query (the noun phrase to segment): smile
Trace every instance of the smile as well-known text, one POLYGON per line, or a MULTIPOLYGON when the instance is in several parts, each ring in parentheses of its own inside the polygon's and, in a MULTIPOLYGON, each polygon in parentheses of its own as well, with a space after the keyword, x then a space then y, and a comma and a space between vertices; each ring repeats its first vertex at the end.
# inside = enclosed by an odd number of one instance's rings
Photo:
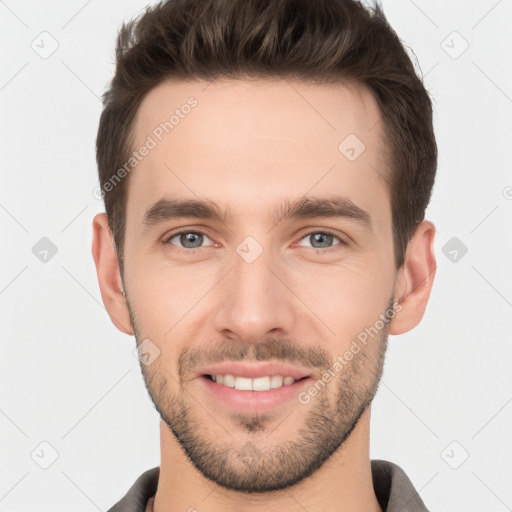
POLYGON ((220 385, 244 391, 267 391, 271 389, 275 389, 292 384, 297 380, 290 376, 273 375, 271 376, 263 376, 255 378, 252 378, 240 376, 235 376, 231 374, 210 375, 211 380, 220 385))

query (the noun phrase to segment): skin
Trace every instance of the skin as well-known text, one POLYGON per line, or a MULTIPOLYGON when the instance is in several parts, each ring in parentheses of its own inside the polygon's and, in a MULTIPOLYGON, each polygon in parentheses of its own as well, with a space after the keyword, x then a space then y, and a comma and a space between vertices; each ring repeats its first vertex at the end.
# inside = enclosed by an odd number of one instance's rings
POLYGON ((124 279, 123 283, 105 214, 96 215, 93 222, 93 252, 102 298, 114 325, 124 333, 155 343, 161 354, 149 365, 140 364, 149 393, 160 415, 161 457, 159 488, 147 508, 156 512, 236 510, 267 511, 381 511, 373 490, 369 452, 371 402, 380 378, 388 334, 398 335, 414 328, 423 317, 435 275, 434 224, 423 220, 408 245, 405 263, 398 271, 394 265, 391 207, 382 158, 385 142, 378 106, 370 93, 360 86, 308 85, 282 80, 217 80, 211 83, 196 81, 163 83, 151 91, 140 106, 135 126, 137 148, 155 128, 192 95, 199 103, 131 172, 128 192, 124 279), (294 365, 309 369, 318 379, 365 328, 373 325, 394 301, 400 308, 373 339, 338 372, 327 386, 306 404, 292 399, 266 414, 256 410, 242 414, 208 396, 195 372, 200 361, 255 360, 257 354, 272 362, 295 357, 294 365), (270 213, 279 203, 304 197, 327 197, 333 194, 342 195, 370 214, 371 229, 349 218, 288 219, 277 223, 270 213), (210 199, 233 214, 224 222, 208 219, 172 219, 146 230, 142 225, 144 211, 164 196, 173 199, 210 199), (355 161, 349 161, 337 147, 350 132, 356 135, 367 147, 355 161), (247 236, 253 237, 264 251, 250 264, 235 251, 247 236), (173 236, 178 231, 206 234, 193 254, 185 239, 173 236), (329 228, 336 235, 321 246, 312 236, 329 228), (253 451, 249 463, 238 455, 249 447, 253 451), (321 367, 312 367, 311 355, 317 356, 321 367))

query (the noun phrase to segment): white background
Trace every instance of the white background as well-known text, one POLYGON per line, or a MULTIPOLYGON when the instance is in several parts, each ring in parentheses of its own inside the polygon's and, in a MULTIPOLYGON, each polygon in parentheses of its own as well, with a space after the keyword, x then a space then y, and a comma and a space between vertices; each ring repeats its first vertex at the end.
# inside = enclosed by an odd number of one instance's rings
MULTIPOLYGON (((91 220, 104 206, 91 194, 97 182, 94 146, 101 106, 100 97, 114 72, 114 40, 121 21, 139 13, 146 1, 54 0, 0 1, 2 63, 0 79, 1 153, 0 220, 3 256, 0 289, 2 341, 0 413, 1 436, 0 511, 105 511, 118 501, 142 472, 159 464, 159 418, 148 397, 133 350, 135 339, 119 333, 110 321, 101 300, 91 253, 91 220), (50 238, 58 252, 44 264, 31 251, 42 237, 50 238), (45 48, 52 48, 45 30, 58 42, 57 50, 44 60, 32 47, 45 36, 45 48), (35 449, 41 463, 50 461, 52 449, 39 443, 48 442, 59 455, 49 469, 42 469, 31 456, 35 449)), ((391 338, 384 376, 372 412, 371 457, 393 461, 403 467, 431 511, 512 511, 512 394, 510 321, 512 317, 512 149, 511 0, 434 1, 383 0, 384 11, 404 43, 413 49, 434 101, 436 131, 440 154, 437 180, 427 218, 436 224, 437 278, 423 322, 409 334, 391 338), (454 263, 443 252, 443 247, 456 236, 469 250, 454 263)))

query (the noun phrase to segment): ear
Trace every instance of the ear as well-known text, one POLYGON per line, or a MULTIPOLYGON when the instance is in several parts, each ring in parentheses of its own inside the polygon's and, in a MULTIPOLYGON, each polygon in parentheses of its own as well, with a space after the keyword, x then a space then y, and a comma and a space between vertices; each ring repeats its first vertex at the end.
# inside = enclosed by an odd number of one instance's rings
POLYGON ((113 237, 109 227, 107 217, 105 213, 98 213, 93 220, 93 230, 92 253, 96 268, 99 285, 103 302, 112 321, 117 328, 122 332, 129 335, 134 334, 131 324, 128 310, 125 298, 122 292, 123 288, 123 284, 120 273, 113 237))
POLYGON ((395 290, 395 302, 401 304, 397 308, 398 312, 389 324, 389 334, 396 335, 405 333, 417 326, 423 317, 433 284, 436 270, 436 262, 434 248, 435 227, 431 222, 423 220, 418 226, 407 246, 404 264, 399 270, 395 290))

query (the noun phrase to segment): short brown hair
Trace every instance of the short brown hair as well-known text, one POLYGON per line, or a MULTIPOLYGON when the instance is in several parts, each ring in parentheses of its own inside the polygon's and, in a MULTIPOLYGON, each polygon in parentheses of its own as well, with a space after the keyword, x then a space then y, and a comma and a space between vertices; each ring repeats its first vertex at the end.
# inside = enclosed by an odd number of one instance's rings
POLYGON ((389 171, 388 185, 391 201, 395 263, 397 269, 403 265, 407 244, 424 215, 431 196, 437 165, 437 147, 433 129, 431 100, 398 36, 388 23, 379 4, 370 8, 355 0, 166 0, 146 9, 142 15, 122 25, 117 39, 115 76, 103 97, 104 108, 100 120, 96 144, 99 179, 110 229, 113 235, 121 273, 123 277, 123 251, 125 235, 128 176, 109 188, 105 186, 129 159, 132 148, 135 116, 144 97, 156 86, 168 79, 193 79, 285 77, 306 83, 357 83, 368 88, 377 101, 382 114, 387 150, 385 156, 389 171))

